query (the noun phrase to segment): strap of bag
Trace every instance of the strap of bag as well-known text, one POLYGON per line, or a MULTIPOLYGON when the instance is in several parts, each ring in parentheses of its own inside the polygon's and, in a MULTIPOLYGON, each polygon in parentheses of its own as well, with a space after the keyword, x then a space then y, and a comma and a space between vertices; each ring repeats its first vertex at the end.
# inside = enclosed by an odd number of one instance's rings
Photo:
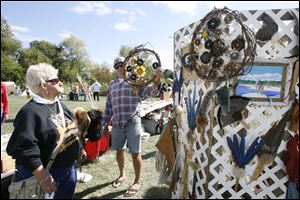
MULTIPOLYGON (((63 141, 63 139, 61 139, 55 148, 49 161, 46 168, 47 172, 49 170, 55 159, 59 150, 59 148, 61 145, 63 141)), ((60 101, 58 101, 59 108, 62 121, 63 125, 64 130, 66 126, 65 122, 65 118, 64 114, 60 101)), ((64 136, 64 132, 62 136, 63 138, 64 136)))

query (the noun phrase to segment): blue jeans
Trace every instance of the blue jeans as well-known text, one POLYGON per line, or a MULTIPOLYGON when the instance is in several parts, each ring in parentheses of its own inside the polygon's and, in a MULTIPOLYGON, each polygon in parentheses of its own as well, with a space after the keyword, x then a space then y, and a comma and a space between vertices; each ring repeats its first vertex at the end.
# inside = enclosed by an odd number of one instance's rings
MULTIPOLYGON (((76 186, 77 176, 76 166, 75 162, 69 167, 63 168, 50 168, 50 173, 56 182, 56 185, 57 189, 55 193, 54 199, 72 199, 74 195, 76 186)), ((19 176, 19 180, 22 180, 28 178, 32 176, 32 173, 24 168, 22 165, 17 165, 18 172, 19 176)))
POLYGON ((295 183, 291 181, 288 182, 287 192, 286 199, 299 199, 299 192, 297 188, 296 183, 295 183))

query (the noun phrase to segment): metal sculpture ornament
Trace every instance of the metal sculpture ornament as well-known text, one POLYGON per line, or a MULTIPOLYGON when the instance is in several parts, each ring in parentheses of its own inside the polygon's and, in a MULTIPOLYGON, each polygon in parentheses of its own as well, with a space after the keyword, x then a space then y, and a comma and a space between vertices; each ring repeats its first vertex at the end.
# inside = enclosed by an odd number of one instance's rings
POLYGON ((139 88, 143 86, 145 86, 153 82, 156 77, 155 72, 155 70, 159 67, 161 67, 161 62, 158 54, 153 50, 146 48, 143 44, 136 47, 132 50, 130 51, 128 56, 125 58, 124 63, 126 78, 127 81, 132 84, 134 94, 135 93, 137 93, 139 88))
POLYGON ((241 15, 236 11, 232 11, 226 7, 223 9, 214 9, 203 18, 193 32, 190 50, 191 65, 192 69, 196 71, 197 75, 202 79, 208 81, 220 82, 225 81, 233 77, 247 74, 251 71, 255 55, 256 47, 255 37, 252 31, 242 22, 241 15))

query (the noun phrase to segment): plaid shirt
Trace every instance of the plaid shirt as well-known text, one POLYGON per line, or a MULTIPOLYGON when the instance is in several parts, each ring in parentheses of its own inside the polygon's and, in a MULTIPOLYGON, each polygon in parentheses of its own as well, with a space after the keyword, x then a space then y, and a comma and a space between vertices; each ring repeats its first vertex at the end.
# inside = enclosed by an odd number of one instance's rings
POLYGON ((140 88, 137 95, 132 93, 132 86, 126 81, 118 79, 120 78, 115 78, 112 82, 109 87, 108 95, 106 103, 105 110, 103 118, 103 125, 106 126, 112 117, 112 125, 118 128, 123 128, 129 119, 135 115, 139 115, 141 111, 141 98, 146 98, 152 96, 159 96, 159 90, 154 84, 140 88))

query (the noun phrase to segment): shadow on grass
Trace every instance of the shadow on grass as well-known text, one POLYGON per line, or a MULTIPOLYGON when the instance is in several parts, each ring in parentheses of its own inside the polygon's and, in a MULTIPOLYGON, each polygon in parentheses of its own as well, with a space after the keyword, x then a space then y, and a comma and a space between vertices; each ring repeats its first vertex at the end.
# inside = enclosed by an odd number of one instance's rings
POLYGON ((124 196, 123 195, 126 191, 127 190, 122 190, 117 192, 113 192, 100 196, 89 197, 91 198, 89 199, 113 199, 120 196, 124 196))
POLYGON ((171 193, 168 188, 169 187, 152 187, 148 189, 145 193, 143 197, 145 199, 171 199, 171 193))
POLYGON ((155 157, 155 151, 151 152, 150 152, 146 154, 142 155, 142 159, 144 160, 148 159, 152 157, 155 157))
POLYGON ((89 188, 80 192, 76 193, 75 192, 74 198, 79 199, 81 199, 86 196, 90 194, 95 192, 96 191, 101 189, 111 184, 111 182, 107 182, 109 183, 106 183, 92 187, 89 188))
POLYGON ((14 119, 8 119, 3 122, 5 123, 13 123, 14 121, 14 119))

